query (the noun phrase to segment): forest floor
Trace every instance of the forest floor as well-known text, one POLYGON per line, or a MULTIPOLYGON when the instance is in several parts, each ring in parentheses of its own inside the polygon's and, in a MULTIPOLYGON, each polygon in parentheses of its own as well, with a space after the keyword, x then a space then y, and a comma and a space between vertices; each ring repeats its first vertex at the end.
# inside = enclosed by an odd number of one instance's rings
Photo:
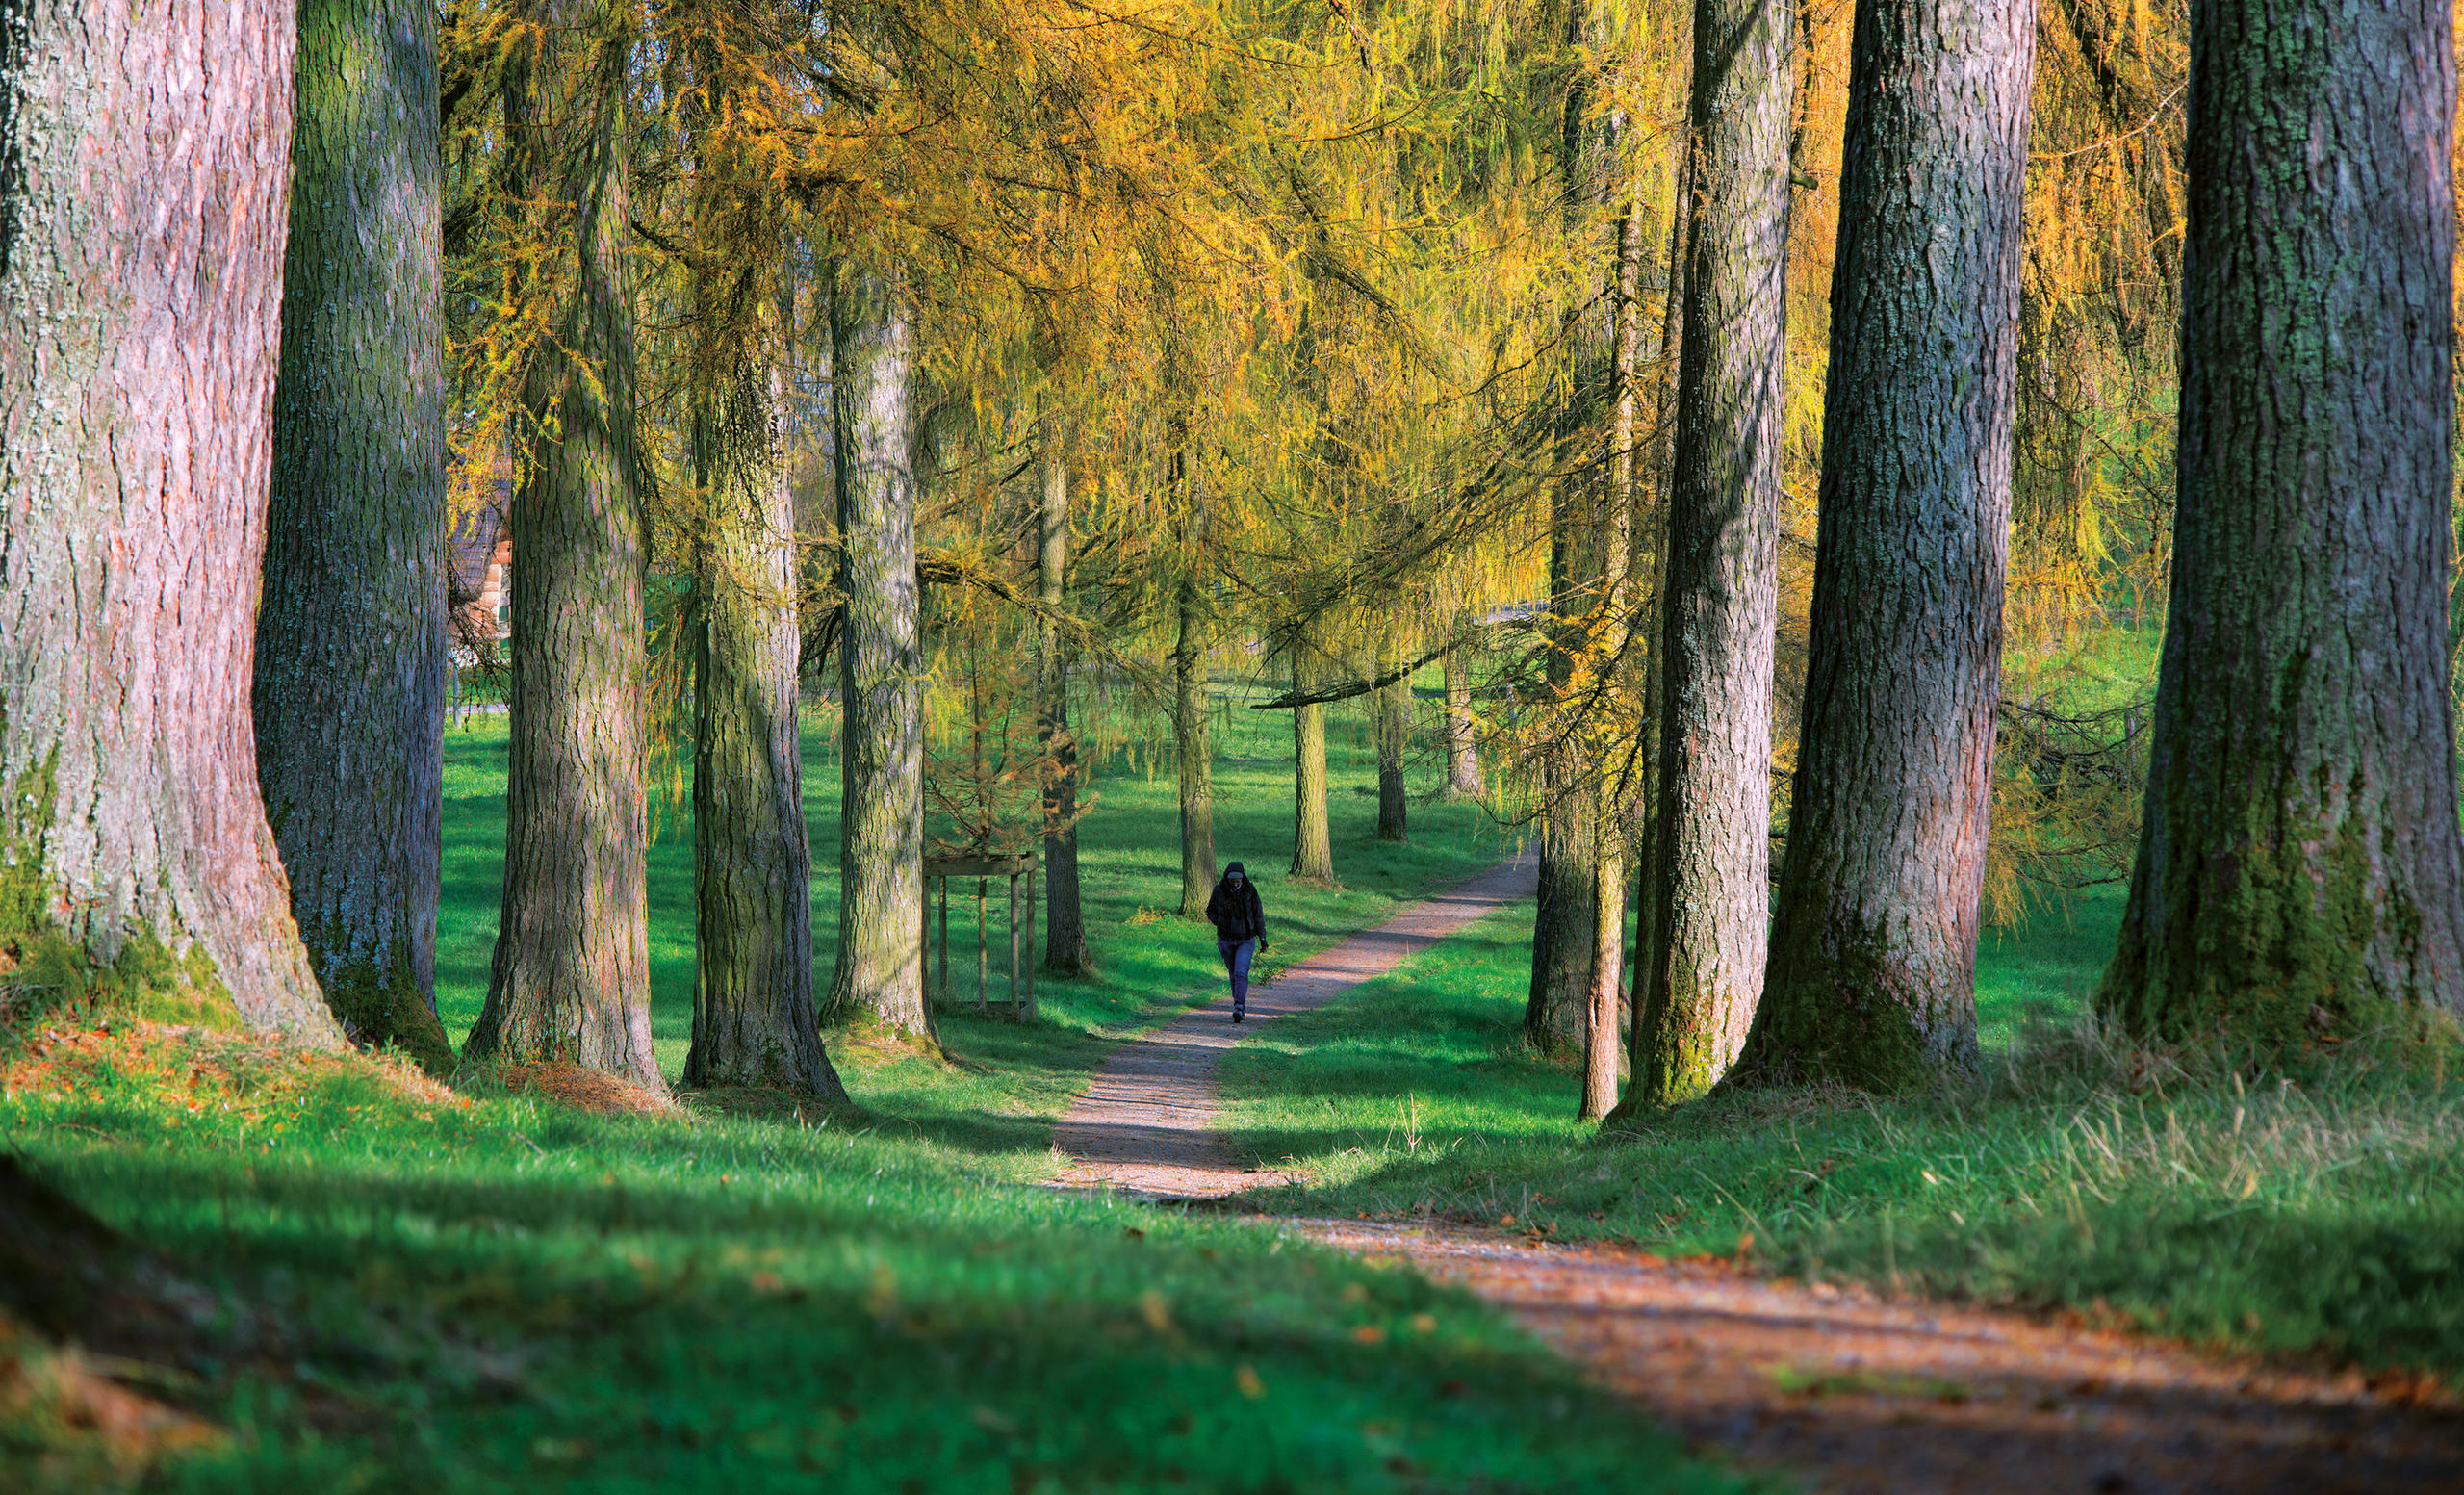
MULTIPOLYGON (((1375 1220, 1276 1216, 1275 1210, 1311 1200, 1311 1163, 1256 1150, 1289 1136, 1270 1130, 1227 1131, 1216 1073, 1225 1056, 1277 1044, 1276 1021, 1322 1008, 1381 978, 1429 1022, 1429 975, 1409 963, 1440 954, 1438 941, 1530 894, 1529 864, 1510 862, 1307 960, 1250 994, 1251 1025, 1232 1026, 1223 1001, 1117 1048, 1059 1125, 1057 1144, 1073 1158, 1057 1181, 1187 1205, 1203 1199, 1264 1212, 1302 1237, 1471 1290, 1709 1455, 1824 1492, 2304 1491, 2445 1490, 2464 1487, 2464 1414, 2422 1375, 2319 1369, 2091 1323, 2081 1315, 1953 1303, 1885 1286, 1790 1278, 1760 1268, 1748 1234, 1730 1254, 1675 1259, 1622 1244, 1557 1241, 1547 1196, 1524 1192, 1525 1217, 1419 1202, 1375 1220)), ((1360 1037, 1358 1017, 1336 1006, 1293 1049, 1360 1037)), ((1288 1066, 1277 1102, 1297 1104, 1325 1071, 1288 1066)), ((1404 1101, 1405 1158, 1422 1147, 1415 1103, 1404 1101)))

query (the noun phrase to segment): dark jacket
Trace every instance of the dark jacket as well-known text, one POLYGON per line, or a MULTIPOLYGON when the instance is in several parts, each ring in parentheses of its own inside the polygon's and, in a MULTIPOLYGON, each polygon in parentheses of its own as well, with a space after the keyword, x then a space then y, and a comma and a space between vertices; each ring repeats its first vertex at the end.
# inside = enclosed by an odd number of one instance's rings
POLYGON ((1224 880, 1219 882, 1209 899, 1205 914, 1221 941, 1263 939, 1265 933, 1262 905, 1255 884, 1245 876, 1237 889, 1228 881, 1231 871, 1245 869, 1237 861, 1227 867, 1224 880))

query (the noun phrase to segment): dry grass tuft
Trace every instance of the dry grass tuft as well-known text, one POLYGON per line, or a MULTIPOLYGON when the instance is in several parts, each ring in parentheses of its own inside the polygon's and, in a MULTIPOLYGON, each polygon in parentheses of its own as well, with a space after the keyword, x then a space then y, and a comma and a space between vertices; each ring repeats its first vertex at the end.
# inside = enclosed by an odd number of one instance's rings
POLYGON ((670 1095, 596 1070, 569 1064, 511 1065, 499 1067, 492 1071, 508 1090, 531 1094, 579 1111, 602 1116, 629 1115, 673 1117, 680 1111, 670 1095))

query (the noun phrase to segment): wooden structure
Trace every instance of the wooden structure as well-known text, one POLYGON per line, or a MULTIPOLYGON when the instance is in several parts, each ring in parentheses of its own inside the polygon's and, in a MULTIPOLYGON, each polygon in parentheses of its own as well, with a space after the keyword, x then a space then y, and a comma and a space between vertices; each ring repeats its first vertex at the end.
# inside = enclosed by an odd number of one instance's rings
POLYGON ((949 883, 952 878, 974 880, 977 933, 977 1008, 988 1013, 988 886, 993 878, 1005 878, 1008 887, 1009 996, 1013 1016, 1023 1019, 1035 1016, 1034 977, 1036 928, 1036 858, 1033 853, 1000 854, 987 852, 924 859, 924 875, 927 881, 925 949, 933 949, 934 884, 937 884, 939 964, 934 992, 943 1003, 952 999, 949 932, 949 883), (1024 879, 1024 928, 1021 922, 1020 882, 1024 879))

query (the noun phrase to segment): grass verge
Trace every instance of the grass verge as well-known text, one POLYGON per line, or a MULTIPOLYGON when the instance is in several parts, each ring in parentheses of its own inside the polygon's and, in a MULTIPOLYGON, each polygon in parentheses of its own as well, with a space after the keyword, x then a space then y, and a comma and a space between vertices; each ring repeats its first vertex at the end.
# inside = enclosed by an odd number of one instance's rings
POLYGON ((2034 992, 2084 989, 2078 929, 2055 924, 1985 952, 1988 1034, 2001 1031, 1983 1080, 1900 1099, 1807 1091, 1723 1095, 1604 1136, 1573 1121, 1577 1076, 1528 1055, 1519 1039, 1529 912, 1501 914, 1332 1006, 1279 1021, 1260 1040, 1226 1054, 1219 1073, 1240 1147, 1262 1161, 1301 1169, 1312 1182, 1261 1199, 1270 1211, 1448 1216, 1567 1238, 1622 1238, 1669 1255, 1749 1250, 1769 1269, 1791 1276, 1857 1277, 1891 1289, 2074 1312, 2207 1345, 2464 1374, 2464 1075, 2445 1067, 2345 1059, 2306 1080, 2246 1087, 2225 1069, 2196 1074, 2165 1056, 2099 1043, 2069 1004, 2013 1011, 2034 992))
MULTIPOLYGON (((0 1070, 0 1127, 40 1173, 207 1288, 217 1335, 252 1348, 220 1362, 151 1368, 156 1383, 224 1431, 137 1458, 150 1488, 199 1492, 674 1491, 1461 1491, 1724 1490, 1735 1482, 1688 1459, 1471 1299, 1248 1225, 1012 1186, 1004 1159, 897 1130, 700 1114, 593 1116, 479 1082, 455 1094, 386 1060, 289 1054, 239 1037, 122 1024, 39 1036, 0 1070)), ((132 1472, 102 1457, 48 1458, 38 1412, 56 1398, 0 1406, 0 1463, 61 1488, 100 1488, 132 1472)))

